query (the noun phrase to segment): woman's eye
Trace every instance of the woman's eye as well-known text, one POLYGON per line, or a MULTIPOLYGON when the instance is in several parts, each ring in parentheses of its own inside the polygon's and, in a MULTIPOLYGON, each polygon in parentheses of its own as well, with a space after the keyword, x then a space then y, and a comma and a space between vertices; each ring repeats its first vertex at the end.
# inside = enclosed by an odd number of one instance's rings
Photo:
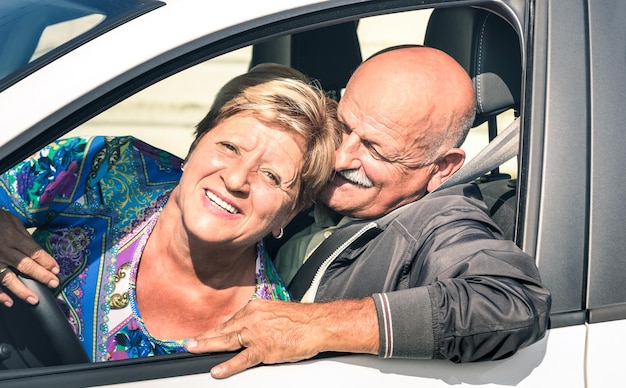
POLYGON ((228 151, 231 151, 237 153, 238 150, 237 149, 233 144, 225 142, 219 142, 218 144, 223 148, 228 151))
POLYGON ((275 174, 273 172, 269 171, 265 170, 267 171, 263 171, 263 173, 271 182, 277 186, 280 186, 281 181, 279 177, 275 174))

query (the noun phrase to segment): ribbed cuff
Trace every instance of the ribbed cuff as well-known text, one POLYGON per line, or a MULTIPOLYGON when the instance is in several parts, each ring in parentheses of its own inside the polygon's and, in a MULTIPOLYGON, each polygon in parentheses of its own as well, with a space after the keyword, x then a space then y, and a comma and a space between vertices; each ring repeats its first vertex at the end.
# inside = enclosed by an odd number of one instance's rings
POLYGON ((425 287, 411 289, 373 295, 377 311, 379 328, 380 341, 379 356, 385 358, 412 358, 429 359, 433 357, 434 341, 431 306, 429 294, 425 287))

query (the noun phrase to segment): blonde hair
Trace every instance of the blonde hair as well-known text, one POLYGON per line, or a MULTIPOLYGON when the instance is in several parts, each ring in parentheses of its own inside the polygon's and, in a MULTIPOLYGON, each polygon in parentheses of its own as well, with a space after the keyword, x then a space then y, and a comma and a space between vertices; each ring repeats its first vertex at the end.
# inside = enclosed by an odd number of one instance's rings
POLYGON ((303 165, 295 182, 299 184, 294 208, 305 208, 313 202, 332 174, 334 163, 334 153, 341 140, 341 129, 337 116, 337 104, 320 89, 309 84, 306 76, 294 69, 279 64, 262 64, 228 82, 219 92, 208 114, 196 127, 196 137, 189 151, 191 153, 202 136, 226 119, 241 113, 246 113, 277 126, 288 132, 294 133, 304 140, 303 165))

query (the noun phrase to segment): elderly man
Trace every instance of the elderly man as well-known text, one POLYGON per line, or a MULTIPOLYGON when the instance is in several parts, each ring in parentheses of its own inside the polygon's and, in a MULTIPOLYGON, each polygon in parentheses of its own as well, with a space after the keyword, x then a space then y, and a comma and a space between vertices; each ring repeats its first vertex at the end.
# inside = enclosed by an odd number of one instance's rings
POLYGON ((342 144, 336 153, 335 176, 327 186, 314 210, 315 223, 288 241, 278 254, 276 264, 287 282, 316 249, 322 249, 327 236, 357 225, 357 230, 342 238, 348 248, 325 260, 312 284, 299 284, 297 275, 291 285, 304 290, 303 304, 253 301, 227 322, 188 342, 187 349, 194 352, 244 349, 232 359, 213 368, 211 372, 215 378, 226 377, 258 363, 272 363, 305 359, 324 351, 368 353, 386 357, 441 358, 459 362, 504 358, 543 337, 547 326, 551 293, 541 285, 535 262, 511 241, 505 240, 488 215, 476 187, 468 184, 432 192, 462 166, 466 154, 460 148, 473 121, 475 105, 473 86, 465 70, 444 52, 425 47, 402 47, 375 55, 360 66, 351 78, 339 106, 339 116, 345 127, 342 144))

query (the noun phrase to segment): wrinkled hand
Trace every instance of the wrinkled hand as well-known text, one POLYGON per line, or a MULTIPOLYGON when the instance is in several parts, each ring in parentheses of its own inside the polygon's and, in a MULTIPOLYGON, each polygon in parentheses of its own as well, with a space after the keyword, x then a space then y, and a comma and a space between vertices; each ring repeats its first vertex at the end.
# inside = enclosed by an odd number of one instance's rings
POLYGON ((226 377, 261 363, 275 363, 289 361, 296 361, 312 357, 320 352, 322 347, 315 343, 315 337, 322 337, 323 333, 309 333, 316 328, 306 326, 311 319, 309 306, 290 302, 258 300, 253 300, 229 320, 187 342, 187 348, 191 353, 229 351, 244 349, 230 360, 212 369, 211 374, 216 378, 226 377), (238 336, 238 332, 241 337, 241 345, 238 336))
POLYGON ((15 270, 53 288, 59 286, 59 281, 56 275, 59 273, 59 267, 56 261, 35 242, 16 216, 1 209, 0 212, 0 257, 0 302, 9 308, 13 305, 13 301, 5 289, 9 290, 19 298, 33 305, 39 302, 38 296, 21 282, 17 276, 15 270))
POLYGON ((231 359, 211 369, 211 375, 216 378, 225 378, 261 363, 270 364, 285 362, 293 362, 310 358, 324 351, 341 351, 377 354, 378 348, 378 324, 373 300, 369 298, 358 301, 341 301, 319 304, 305 304, 290 302, 255 300, 250 302, 229 320, 188 341, 185 346, 190 353, 234 351, 244 348, 231 359))

